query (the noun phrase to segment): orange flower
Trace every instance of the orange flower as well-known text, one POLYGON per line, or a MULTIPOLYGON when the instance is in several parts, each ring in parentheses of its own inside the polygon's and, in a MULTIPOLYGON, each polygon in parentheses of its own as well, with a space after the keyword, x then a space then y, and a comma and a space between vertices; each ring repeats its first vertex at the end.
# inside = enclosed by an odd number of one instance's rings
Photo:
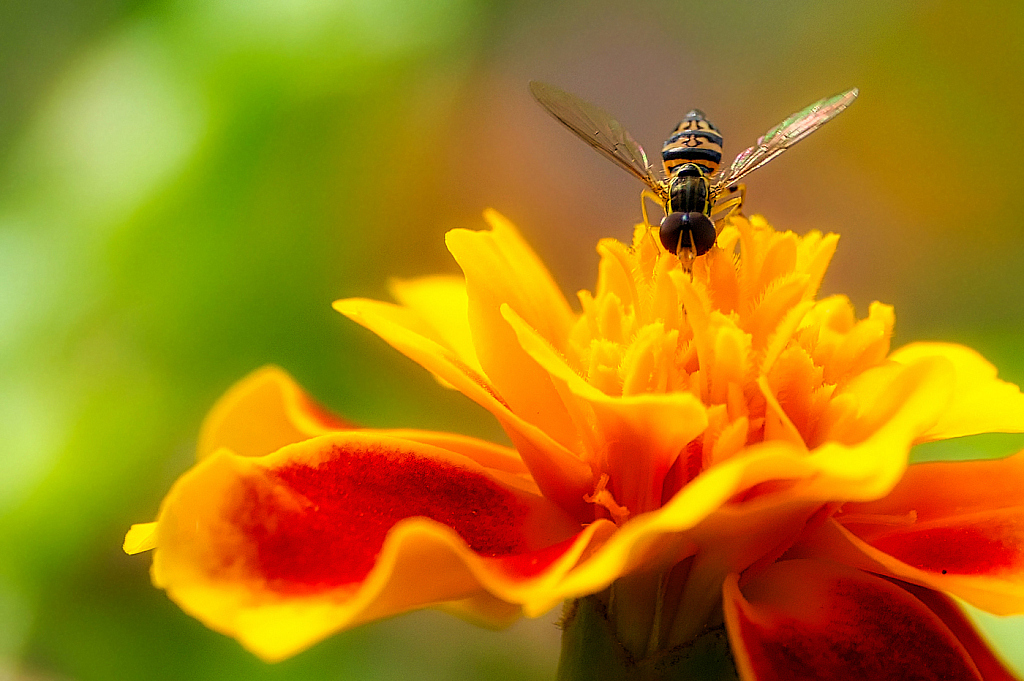
POLYGON ((1024 396, 970 348, 918 342, 890 353, 893 308, 875 302, 859 322, 845 297, 814 298, 838 240, 835 235, 778 233, 759 218, 734 220, 688 272, 641 227, 630 246, 602 239, 597 287, 579 294, 582 313, 574 313, 539 260, 505 219, 488 212, 489 231, 453 230, 446 241, 466 278, 436 277, 394 283, 398 305, 362 299, 339 300, 334 306, 495 415, 515 449, 448 433, 348 428, 315 405, 282 371, 268 367, 241 381, 211 411, 200 438, 199 461, 169 491, 156 522, 132 527, 124 545, 129 554, 155 547, 152 577, 183 609, 270 661, 293 654, 332 632, 414 608, 436 605, 493 626, 544 613, 562 601, 590 597, 631 664, 651 664, 724 622, 741 679, 797 678, 806 669, 826 678, 912 678, 940 670, 950 678, 1011 679, 944 592, 1001 615, 1024 612, 1024 454, 998 461, 906 465, 914 443, 991 431, 1024 432, 1024 396))

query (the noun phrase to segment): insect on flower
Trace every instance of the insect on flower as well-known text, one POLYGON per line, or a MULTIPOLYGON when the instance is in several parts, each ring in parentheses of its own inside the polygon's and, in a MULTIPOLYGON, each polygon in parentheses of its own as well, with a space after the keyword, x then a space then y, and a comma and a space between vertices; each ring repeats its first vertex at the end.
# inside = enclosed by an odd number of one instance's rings
POLYGON ((603 110, 549 84, 531 81, 531 93, 545 109, 587 143, 644 182, 649 187, 642 192, 641 203, 644 222, 650 229, 644 198, 649 198, 663 206, 665 216, 660 225, 660 239, 665 248, 687 262, 707 252, 715 243, 719 229, 730 214, 741 209, 745 191, 739 180, 776 157, 815 131, 849 106, 858 96, 857 87, 817 101, 787 118, 769 130, 752 146, 740 153, 728 167, 720 167, 723 137, 701 110, 690 110, 662 147, 663 171, 651 165, 643 149, 623 126, 603 110))

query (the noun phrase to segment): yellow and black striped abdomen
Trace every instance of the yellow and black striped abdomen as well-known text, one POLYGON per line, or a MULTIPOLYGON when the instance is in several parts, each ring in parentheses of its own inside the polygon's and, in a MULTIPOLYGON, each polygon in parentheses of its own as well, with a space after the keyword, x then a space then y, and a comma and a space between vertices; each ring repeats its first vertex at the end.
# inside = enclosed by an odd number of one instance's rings
POLYGON ((666 176, 672 177, 676 168, 686 163, 692 163, 699 166, 708 176, 717 169, 721 161, 723 139, 718 130, 711 122, 707 120, 704 113, 695 109, 686 114, 663 147, 662 154, 666 176))

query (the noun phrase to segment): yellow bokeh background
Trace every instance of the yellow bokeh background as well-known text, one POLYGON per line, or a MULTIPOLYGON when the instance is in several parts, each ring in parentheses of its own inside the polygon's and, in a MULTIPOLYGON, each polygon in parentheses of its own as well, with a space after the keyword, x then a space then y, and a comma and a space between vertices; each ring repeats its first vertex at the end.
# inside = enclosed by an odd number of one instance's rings
MULTIPOLYGON (((787 115, 818 98, 858 85, 862 95, 847 113, 748 180, 747 210, 800 233, 814 228, 843 234, 823 292, 849 294, 862 314, 875 299, 896 305, 896 345, 922 339, 967 342, 992 360, 1009 381, 1024 382, 1024 222, 1018 202, 1024 191, 1024 6, 1011 0, 910 2, 781 0, 766 2, 518 2, 478 0, 50 0, 10 0, 0 5, 0 545, 0 679, 551 679, 559 647, 553 616, 493 634, 429 611, 341 634, 282 664, 267 666, 186 616, 148 584, 148 559, 120 553, 127 525, 151 519, 171 482, 190 465, 204 410, 235 380, 264 363, 281 364, 332 410, 366 426, 431 428, 501 438, 489 416, 329 309, 331 300, 348 296, 387 297, 387 278, 457 271, 442 242, 452 227, 482 227, 481 211, 492 206, 516 222, 570 295, 594 282, 598 237, 628 237, 639 216, 639 184, 567 133, 533 102, 525 86, 531 78, 553 82, 611 111, 653 155, 685 110, 700 106, 723 131, 728 158, 787 115)), ((1024 442, 985 438, 955 443, 933 456, 1003 455, 1024 442)), ((1023 623, 989 620, 1002 652, 1024 668, 1023 623)))

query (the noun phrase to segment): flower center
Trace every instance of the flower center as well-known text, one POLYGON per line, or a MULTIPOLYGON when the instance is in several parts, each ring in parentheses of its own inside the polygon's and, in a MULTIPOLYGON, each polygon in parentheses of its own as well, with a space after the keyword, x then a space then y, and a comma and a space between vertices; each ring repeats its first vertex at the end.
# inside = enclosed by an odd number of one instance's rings
MULTIPOLYGON (((666 252, 643 226, 637 228, 631 248, 611 239, 599 242, 601 261, 596 291, 579 293, 583 311, 569 337, 565 357, 587 382, 611 397, 688 391, 707 407, 708 427, 673 464, 660 499, 643 501, 622 499, 617 482, 623 471, 605 470, 611 482, 593 495, 595 503, 614 509, 606 494, 610 492, 634 514, 662 503, 702 470, 742 451, 748 444, 782 439, 808 449, 828 439, 837 407, 832 398, 846 379, 881 362, 888 352, 893 319, 891 307, 875 304, 868 319, 857 322, 848 299, 838 296, 815 302, 814 298, 839 237, 812 232, 804 237, 773 231, 760 217, 735 219, 720 233, 716 247, 685 270, 676 256, 666 252)), ((615 459, 600 453, 597 460, 615 459)))

